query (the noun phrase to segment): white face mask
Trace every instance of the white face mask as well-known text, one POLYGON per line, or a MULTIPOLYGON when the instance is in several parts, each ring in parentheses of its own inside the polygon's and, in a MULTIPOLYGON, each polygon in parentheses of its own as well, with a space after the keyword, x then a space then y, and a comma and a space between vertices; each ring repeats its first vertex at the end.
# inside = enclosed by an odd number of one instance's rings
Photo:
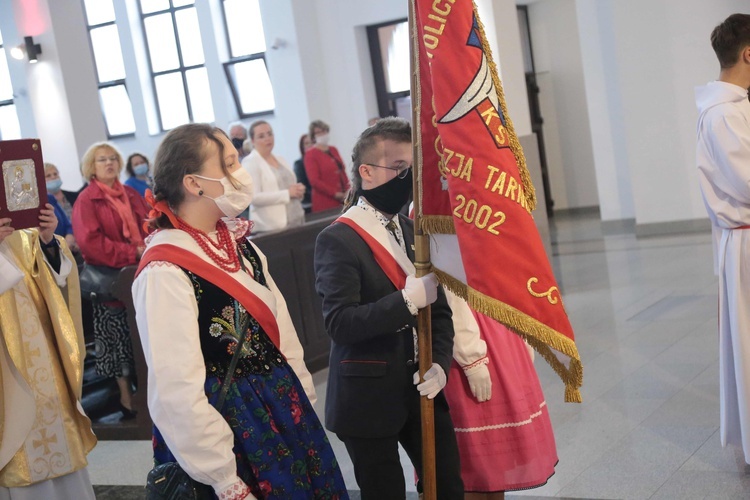
POLYGON ((251 204, 253 196, 252 178, 248 172, 243 168, 239 168, 232 175, 236 182, 240 184, 240 188, 235 188, 230 181, 228 177, 217 179, 193 174, 194 176, 203 179, 222 183, 224 190, 224 194, 216 198, 206 197, 213 200, 217 206, 227 217, 232 218, 236 217, 240 214, 251 204))
POLYGON ((316 136, 315 140, 316 144, 320 144, 320 145, 324 146, 328 145, 329 141, 329 134, 327 133, 325 134, 321 134, 316 136))

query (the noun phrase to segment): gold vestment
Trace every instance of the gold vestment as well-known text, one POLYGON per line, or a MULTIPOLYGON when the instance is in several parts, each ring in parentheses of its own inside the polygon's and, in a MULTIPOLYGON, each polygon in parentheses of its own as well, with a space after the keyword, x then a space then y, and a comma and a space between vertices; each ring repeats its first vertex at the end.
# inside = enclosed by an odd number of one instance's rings
MULTIPOLYGON (((0 295, 0 386, 2 390, 0 401, 0 487, 21 487, 68 474, 86 467, 86 456, 96 444, 90 421, 80 405, 85 351, 82 329, 78 274, 74 264, 67 278, 68 303, 45 261, 37 229, 16 230, 3 241, 4 252, 24 274, 24 278, 11 289, 0 295)), ((57 237, 62 255, 75 262, 62 237, 57 237)))

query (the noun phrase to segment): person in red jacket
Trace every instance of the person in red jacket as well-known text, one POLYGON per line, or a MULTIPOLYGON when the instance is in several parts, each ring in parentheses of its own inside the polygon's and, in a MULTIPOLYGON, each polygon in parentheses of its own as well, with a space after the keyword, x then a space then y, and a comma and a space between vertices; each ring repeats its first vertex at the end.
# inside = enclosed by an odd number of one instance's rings
POLYGON ((329 144, 329 126, 321 120, 314 120, 309 127, 310 135, 315 145, 304 154, 304 165, 307 176, 312 189, 312 212, 317 212, 333 208, 341 208, 347 192, 350 186, 344 163, 337 149, 329 144))
MULTIPOLYGON (((91 146, 82 159, 82 172, 89 185, 79 196, 73 208, 73 230, 84 260, 87 264, 120 268, 136 264, 145 249, 143 224, 148 212, 147 204, 137 191, 120 183, 119 176, 123 166, 122 156, 113 145, 103 142, 91 146)), ((132 405, 132 393, 131 376, 134 372, 133 354, 125 307, 121 302, 93 303, 94 334, 96 347, 96 369, 98 374, 105 377, 116 377, 120 391, 120 409, 125 419, 134 418, 135 414, 132 405)))

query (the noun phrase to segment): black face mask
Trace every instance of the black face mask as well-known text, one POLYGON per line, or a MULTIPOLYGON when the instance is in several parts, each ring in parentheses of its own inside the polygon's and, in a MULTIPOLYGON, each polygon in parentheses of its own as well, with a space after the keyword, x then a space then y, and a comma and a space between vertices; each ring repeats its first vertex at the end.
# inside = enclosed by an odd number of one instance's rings
POLYGON ((396 214, 407 202, 413 186, 413 181, 412 170, 410 169, 407 175, 402 179, 395 177, 389 181, 377 187, 367 190, 359 189, 358 194, 364 196, 371 205, 378 210, 386 214, 396 214))
POLYGON ((237 150, 240 151, 242 150, 244 140, 240 138, 233 138, 231 139, 232 143, 237 150))

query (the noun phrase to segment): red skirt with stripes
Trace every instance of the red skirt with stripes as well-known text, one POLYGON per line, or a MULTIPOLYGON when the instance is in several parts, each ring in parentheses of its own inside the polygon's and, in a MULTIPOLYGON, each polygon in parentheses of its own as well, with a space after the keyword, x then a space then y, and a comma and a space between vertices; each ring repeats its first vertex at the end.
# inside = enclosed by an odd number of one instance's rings
POLYGON ((481 314, 474 312, 483 339, 487 345, 488 366, 492 382, 492 392, 490 400, 480 403, 474 398, 461 368, 454 361, 445 391, 450 406, 460 453, 462 474, 466 492, 492 492, 533 488, 543 485, 553 474, 558 460, 552 427, 541 386, 527 346, 521 338, 499 323, 481 314))

